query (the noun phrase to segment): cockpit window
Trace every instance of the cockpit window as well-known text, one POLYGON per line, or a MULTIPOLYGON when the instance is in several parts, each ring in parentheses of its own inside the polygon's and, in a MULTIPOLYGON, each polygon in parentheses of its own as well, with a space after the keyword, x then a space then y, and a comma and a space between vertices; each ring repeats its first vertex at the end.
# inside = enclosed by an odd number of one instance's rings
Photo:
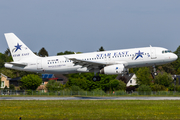
POLYGON ((164 54, 165 53, 171 53, 171 51, 169 50, 165 50, 161 52, 164 54))

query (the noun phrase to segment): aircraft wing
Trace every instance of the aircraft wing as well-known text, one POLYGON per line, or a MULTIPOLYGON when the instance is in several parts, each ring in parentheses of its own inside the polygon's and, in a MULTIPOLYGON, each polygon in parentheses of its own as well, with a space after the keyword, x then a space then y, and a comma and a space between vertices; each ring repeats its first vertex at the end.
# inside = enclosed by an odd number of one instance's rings
POLYGON ((66 56, 66 59, 72 60, 74 64, 75 65, 79 65, 83 67, 87 67, 89 71, 90 70, 96 68, 100 68, 100 69, 107 65, 107 63, 105 62, 97 62, 93 61, 83 60, 75 58, 67 58, 66 56))
POLYGON ((87 67, 89 71, 90 70, 98 68, 101 69, 108 65, 119 64, 123 64, 126 68, 128 65, 129 64, 125 61, 120 61, 106 62, 101 62, 93 61, 83 60, 75 58, 69 58, 65 57, 65 58, 73 61, 74 65, 79 65, 83 67, 87 67))

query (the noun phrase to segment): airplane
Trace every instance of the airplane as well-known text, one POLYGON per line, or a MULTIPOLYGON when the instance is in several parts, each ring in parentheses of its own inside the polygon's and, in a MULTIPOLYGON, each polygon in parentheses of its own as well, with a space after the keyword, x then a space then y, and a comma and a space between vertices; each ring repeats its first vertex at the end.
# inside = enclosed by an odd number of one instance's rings
POLYGON ((133 68, 140 67, 160 65, 164 64, 169 63, 176 60, 177 59, 177 55, 173 53, 169 50, 165 48, 159 47, 147 47, 128 49, 115 50, 98 52, 94 52, 78 54, 65 55, 46 57, 40 57, 34 54, 14 33, 4 33, 5 37, 11 53, 13 60, 13 62, 11 62, 5 63, 5 67, 7 68, 19 70, 24 71, 36 72, 41 73, 57 73, 66 74, 75 73, 94 72, 94 77, 91 79, 94 81, 100 81, 101 78, 100 78, 99 74, 105 74, 109 75, 116 74, 127 74, 129 68, 133 68))

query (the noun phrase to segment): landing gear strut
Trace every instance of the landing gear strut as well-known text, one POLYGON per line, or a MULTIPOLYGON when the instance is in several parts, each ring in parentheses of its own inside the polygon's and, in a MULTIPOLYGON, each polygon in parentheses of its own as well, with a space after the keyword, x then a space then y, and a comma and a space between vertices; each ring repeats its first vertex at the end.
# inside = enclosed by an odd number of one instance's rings
POLYGON ((156 71, 156 69, 154 65, 153 68, 153 74, 152 72, 153 76, 157 76, 158 74, 156 71))
POLYGON ((96 81, 100 81, 101 79, 100 75, 99 77, 99 73, 98 71, 94 71, 94 77, 91 79, 95 82, 96 81), (97 74, 98 72, 98 75, 95 74, 97 74))

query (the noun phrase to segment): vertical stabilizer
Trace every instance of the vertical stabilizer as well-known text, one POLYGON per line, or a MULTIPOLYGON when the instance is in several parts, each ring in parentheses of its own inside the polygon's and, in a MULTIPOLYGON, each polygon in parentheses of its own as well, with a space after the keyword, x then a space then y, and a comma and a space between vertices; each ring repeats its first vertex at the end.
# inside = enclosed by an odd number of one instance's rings
POLYGON ((12 57, 14 61, 14 62, 19 61, 23 59, 33 57, 37 57, 22 41, 13 33, 6 33, 4 34, 10 50, 12 57))

